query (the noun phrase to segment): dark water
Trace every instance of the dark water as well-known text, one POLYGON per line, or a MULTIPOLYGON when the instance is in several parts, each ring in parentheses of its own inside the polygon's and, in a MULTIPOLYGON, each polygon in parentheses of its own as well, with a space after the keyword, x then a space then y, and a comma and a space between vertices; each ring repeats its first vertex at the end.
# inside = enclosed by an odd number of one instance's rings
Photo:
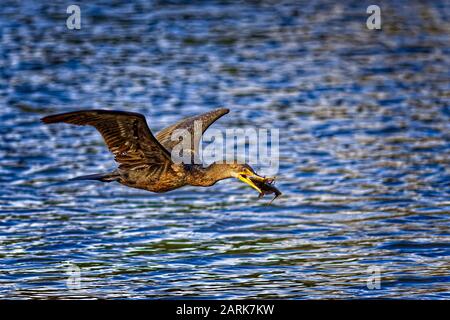
POLYGON ((449 298, 450 157, 450 9, 447 1, 377 1, 382 10, 382 31, 366 29, 366 8, 372 2, 359 1, 336 4, 315 1, 275 3, 217 1, 162 4, 156 1, 127 1, 81 2, 82 30, 68 30, 65 23, 68 0, 49 4, 4 0, 0 10, 0 188, 0 296, 4 298, 177 298, 184 297, 197 298, 449 298), (223 105, 233 110, 214 127, 279 128, 281 134, 279 184, 284 196, 268 207, 265 201, 256 201, 257 193, 237 181, 223 181, 210 188, 186 188, 158 195, 113 184, 66 182, 73 176, 98 172, 116 166, 95 129, 59 125, 47 127, 38 122, 41 115, 85 108, 104 108, 144 112, 154 132, 184 116, 204 112, 223 105), (369 267, 381 269, 381 289, 368 290, 369 267), (69 265, 80 267, 80 287, 73 287, 67 283, 69 265))

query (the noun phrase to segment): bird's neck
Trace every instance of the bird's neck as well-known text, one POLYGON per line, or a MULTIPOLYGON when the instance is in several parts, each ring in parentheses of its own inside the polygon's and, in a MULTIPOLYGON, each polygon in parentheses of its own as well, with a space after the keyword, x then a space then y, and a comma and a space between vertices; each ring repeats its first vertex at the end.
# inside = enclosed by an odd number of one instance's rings
POLYGON ((210 186, 221 180, 232 177, 225 166, 218 164, 214 163, 207 167, 198 166, 196 165, 189 168, 190 173, 187 180, 188 184, 194 186, 210 186))

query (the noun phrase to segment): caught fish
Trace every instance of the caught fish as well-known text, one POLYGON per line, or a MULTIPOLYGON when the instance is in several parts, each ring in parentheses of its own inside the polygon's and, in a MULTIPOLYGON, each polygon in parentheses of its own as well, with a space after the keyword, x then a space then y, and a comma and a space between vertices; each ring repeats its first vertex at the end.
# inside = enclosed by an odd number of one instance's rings
POLYGON ((275 194, 275 197, 268 203, 270 204, 278 197, 282 194, 277 188, 273 185, 275 180, 274 178, 264 178, 264 180, 250 178, 252 181, 261 191, 258 197, 258 199, 262 198, 263 197, 267 194, 275 194))

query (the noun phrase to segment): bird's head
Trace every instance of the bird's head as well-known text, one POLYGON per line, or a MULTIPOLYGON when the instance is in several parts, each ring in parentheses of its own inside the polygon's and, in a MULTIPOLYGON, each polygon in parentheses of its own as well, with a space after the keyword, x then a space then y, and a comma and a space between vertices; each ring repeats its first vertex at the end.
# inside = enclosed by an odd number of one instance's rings
POLYGON ((221 165, 222 169, 227 176, 236 178, 243 182, 247 184, 256 190, 261 194, 262 192, 261 188, 253 181, 264 183, 274 178, 267 178, 259 176, 248 164, 244 164, 235 162, 233 163, 225 163, 221 165))

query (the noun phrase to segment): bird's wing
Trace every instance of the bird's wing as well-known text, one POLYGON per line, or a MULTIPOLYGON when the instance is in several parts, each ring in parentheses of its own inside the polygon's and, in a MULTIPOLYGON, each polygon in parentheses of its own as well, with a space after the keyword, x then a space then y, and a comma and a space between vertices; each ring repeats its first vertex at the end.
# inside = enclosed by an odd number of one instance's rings
POLYGON ((185 131, 186 134, 190 135, 191 146, 191 150, 183 150, 186 151, 191 152, 192 155, 197 155, 201 136, 202 136, 209 126, 225 114, 229 113, 229 109, 224 108, 220 108, 209 112, 183 119, 175 124, 168 127, 164 129, 157 133, 156 138, 169 152, 180 142, 177 138, 174 142, 172 139, 172 135, 176 129, 186 130, 185 131), (195 128, 201 128, 200 134, 194 136, 195 128))
POLYGON ((119 168, 137 168, 143 166, 165 165, 171 162, 169 153, 155 138, 147 125, 145 118, 142 114, 129 112, 102 110, 84 110, 47 116, 41 119, 44 123, 54 123, 61 122, 79 125, 90 125, 95 127, 101 134, 109 149, 115 156, 115 161, 119 163, 119 168))

